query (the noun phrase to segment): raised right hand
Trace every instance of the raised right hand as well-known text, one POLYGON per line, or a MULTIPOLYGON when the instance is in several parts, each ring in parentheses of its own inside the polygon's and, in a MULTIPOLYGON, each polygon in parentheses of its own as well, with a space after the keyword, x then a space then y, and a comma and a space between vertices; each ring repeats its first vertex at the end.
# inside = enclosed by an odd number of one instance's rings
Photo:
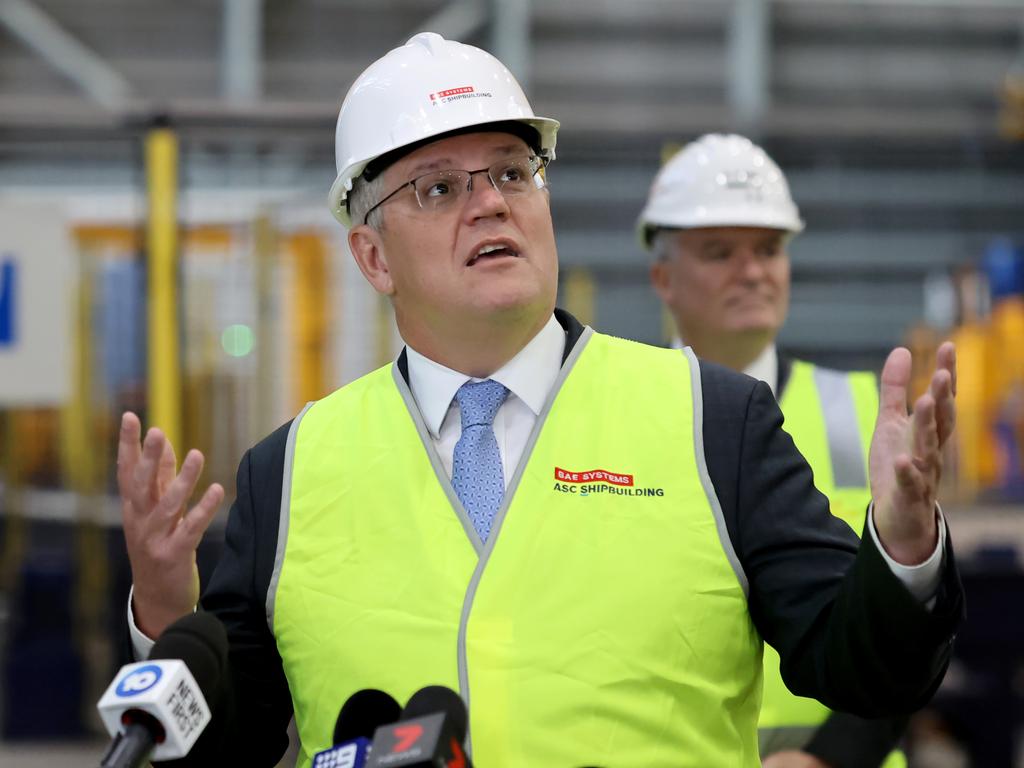
POLYGON ((146 635, 155 639, 172 622, 193 610, 199 599, 199 579, 196 561, 196 549, 224 497, 223 487, 216 483, 210 485, 195 506, 190 509, 186 506, 202 471, 205 457, 197 450, 192 450, 185 456, 180 473, 176 473, 176 461, 173 446, 158 428, 150 428, 140 447, 141 424, 135 413, 125 412, 122 418, 118 452, 117 473, 126 543, 132 572, 134 591, 133 609, 136 626, 146 635))

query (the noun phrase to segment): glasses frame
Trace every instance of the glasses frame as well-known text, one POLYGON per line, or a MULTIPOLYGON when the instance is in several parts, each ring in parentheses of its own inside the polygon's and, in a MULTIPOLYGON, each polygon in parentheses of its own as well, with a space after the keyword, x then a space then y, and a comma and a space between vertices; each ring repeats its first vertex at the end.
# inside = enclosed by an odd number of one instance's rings
MULTIPOLYGON (((416 186, 417 182, 426 177, 444 173, 464 173, 468 175, 466 192, 472 192, 473 176, 482 173, 486 173, 493 188, 504 196, 504 193, 490 174, 491 169, 508 162, 519 159, 524 156, 517 155, 496 161, 489 166, 478 170, 454 169, 443 169, 426 173, 416 177, 404 183, 381 199, 367 211, 363 218, 362 224, 366 225, 371 214, 377 209, 408 187, 412 187, 417 203, 422 210, 427 210, 420 199, 416 186)), ((538 173, 542 173, 551 159, 542 155, 532 154, 525 156, 532 166, 536 160, 536 168, 531 175, 531 179, 535 178, 538 173)), ((543 185, 535 188, 539 190, 547 186, 546 180, 542 176, 543 185)))

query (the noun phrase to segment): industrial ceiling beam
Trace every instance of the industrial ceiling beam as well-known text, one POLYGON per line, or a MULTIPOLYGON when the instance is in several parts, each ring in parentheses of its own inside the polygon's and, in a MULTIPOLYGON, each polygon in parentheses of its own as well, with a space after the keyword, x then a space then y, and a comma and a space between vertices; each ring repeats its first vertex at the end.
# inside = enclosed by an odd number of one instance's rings
POLYGON ((51 66, 73 82, 92 99, 109 110, 118 111, 124 109, 133 94, 133 88, 127 79, 101 57, 68 32, 47 13, 28 0, 0 0, 0 23, 51 66))

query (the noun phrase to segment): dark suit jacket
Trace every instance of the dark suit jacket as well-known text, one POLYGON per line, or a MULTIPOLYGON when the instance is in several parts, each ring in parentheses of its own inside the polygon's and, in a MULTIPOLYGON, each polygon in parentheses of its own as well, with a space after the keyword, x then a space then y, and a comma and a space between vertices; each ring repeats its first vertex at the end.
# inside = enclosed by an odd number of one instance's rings
MULTIPOLYGON (((953 634, 963 614, 963 599, 951 543, 947 541, 944 575, 934 608, 927 611, 892 573, 867 535, 861 544, 846 524, 829 514, 827 500, 815 489, 809 467, 781 427, 782 415, 767 385, 713 364, 700 364, 704 403, 703 437, 708 470, 724 514, 729 535, 749 582, 749 609, 759 632, 781 654, 784 679, 793 692, 817 698, 830 707, 873 718, 913 711, 929 699, 940 682, 950 655, 953 634)), ((202 599, 202 607, 221 618, 229 632, 231 683, 224 699, 213 705, 221 727, 208 730, 182 765, 212 764, 216 753, 246 766, 273 766, 287 747, 286 727, 293 712, 281 662, 266 619, 265 602, 276 550, 287 424, 244 454, 237 475, 237 496, 229 515, 222 555, 202 599)), ((582 326, 564 311, 555 312, 567 335, 566 356, 580 337, 582 326)), ((404 354, 398 364, 408 379, 404 354)))

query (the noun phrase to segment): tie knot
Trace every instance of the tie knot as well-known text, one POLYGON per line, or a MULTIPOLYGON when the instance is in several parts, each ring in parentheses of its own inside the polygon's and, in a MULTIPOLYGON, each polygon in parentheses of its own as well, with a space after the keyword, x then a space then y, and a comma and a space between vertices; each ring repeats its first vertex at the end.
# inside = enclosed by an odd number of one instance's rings
POLYGON ((462 430, 472 426, 489 426, 493 423, 496 413, 507 396, 509 391, 505 386, 496 381, 488 379, 480 382, 467 382, 460 387, 455 396, 460 408, 462 430))

